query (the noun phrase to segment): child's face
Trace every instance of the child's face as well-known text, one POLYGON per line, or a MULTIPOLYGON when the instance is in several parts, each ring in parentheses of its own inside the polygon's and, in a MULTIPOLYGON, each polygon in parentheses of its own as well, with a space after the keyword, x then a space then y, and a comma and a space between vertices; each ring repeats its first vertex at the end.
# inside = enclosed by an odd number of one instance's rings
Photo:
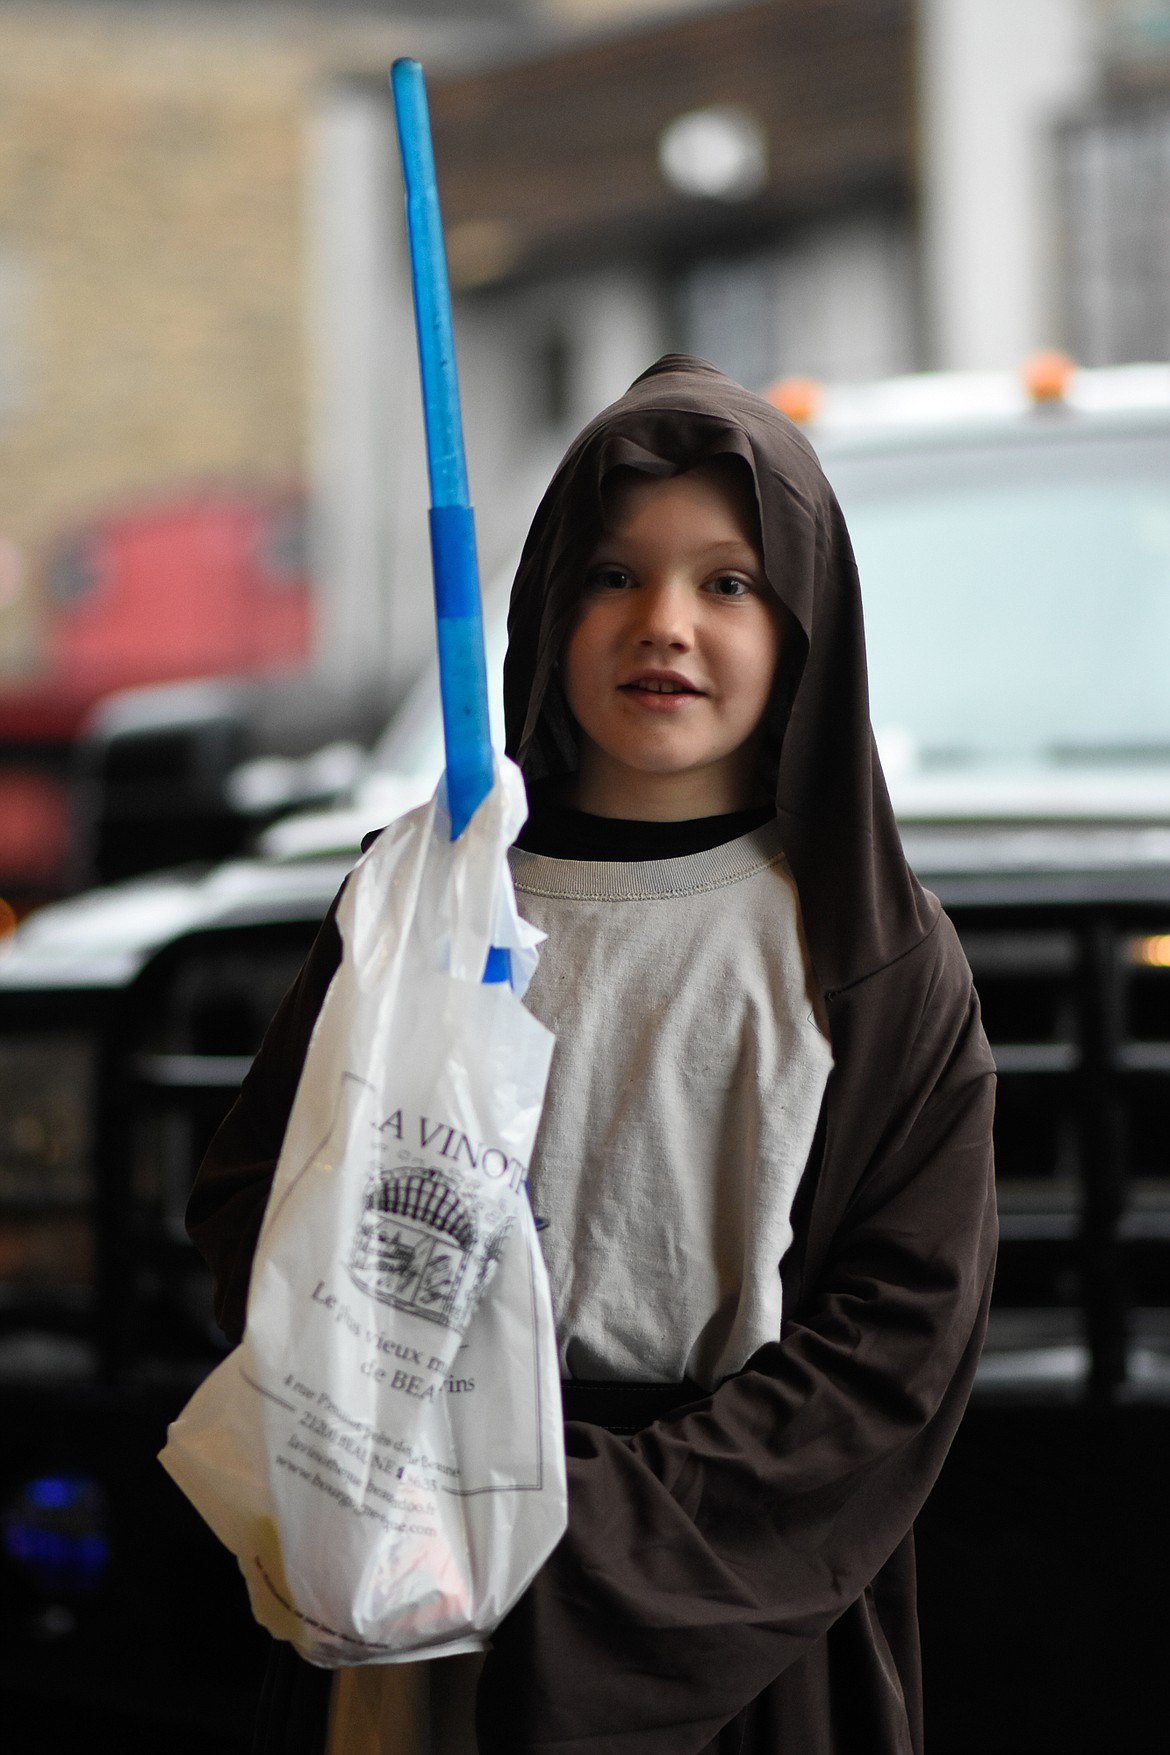
POLYGON ((591 559, 580 613, 562 656, 562 673, 568 703, 581 731, 580 763, 573 798, 578 807, 605 815, 664 820, 711 815, 743 808, 760 797, 755 764, 758 731, 767 708, 780 652, 782 611, 764 576, 750 486, 727 469, 702 467, 665 480, 632 477, 607 496, 607 522, 591 559))

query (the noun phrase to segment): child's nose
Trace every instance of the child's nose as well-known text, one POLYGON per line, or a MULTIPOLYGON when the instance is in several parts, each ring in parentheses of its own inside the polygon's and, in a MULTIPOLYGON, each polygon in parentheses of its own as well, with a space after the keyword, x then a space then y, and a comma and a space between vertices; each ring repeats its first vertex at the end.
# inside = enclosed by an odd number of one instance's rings
POLYGON ((637 637, 640 644, 668 646, 673 650, 687 650, 693 642, 693 608, 690 592, 683 586, 670 580, 650 585, 638 593, 640 614, 638 620, 637 637))

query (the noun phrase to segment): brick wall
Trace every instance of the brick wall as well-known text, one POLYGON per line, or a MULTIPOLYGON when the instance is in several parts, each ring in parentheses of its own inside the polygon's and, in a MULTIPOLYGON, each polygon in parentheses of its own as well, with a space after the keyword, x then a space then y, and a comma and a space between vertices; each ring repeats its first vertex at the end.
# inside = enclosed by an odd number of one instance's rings
MULTIPOLYGON (((0 538, 33 555, 62 527, 98 511, 198 481, 296 479, 304 474, 307 417, 303 282, 304 153, 307 121, 317 83, 338 68, 384 68, 398 47, 386 24, 274 11, 11 4, 0 8, 0 538)), ((10 669, 27 659, 38 594, 32 588, 0 608, 0 667, 10 669)))

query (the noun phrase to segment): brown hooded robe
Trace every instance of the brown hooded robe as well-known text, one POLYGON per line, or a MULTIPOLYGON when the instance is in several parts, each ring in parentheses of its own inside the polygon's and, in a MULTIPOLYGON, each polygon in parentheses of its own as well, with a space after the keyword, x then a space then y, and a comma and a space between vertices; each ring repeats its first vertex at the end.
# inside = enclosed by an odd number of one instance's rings
MULTIPOLYGON (((574 730, 554 671, 601 518, 601 482, 615 466, 666 476, 722 453, 742 458, 755 479, 767 578, 791 616, 773 730, 777 809, 835 1054, 815 1145, 792 1213, 796 1239, 783 1262, 784 1329, 709 1397, 627 1439, 583 1422, 566 1425, 571 1516, 564 1540, 494 1637, 479 1693, 478 1736, 485 1755, 869 1755, 920 1755, 922 1742, 912 1525, 945 1457, 969 1393, 986 1317, 995 1241, 991 1135, 993 1072, 967 967, 949 922, 907 869, 870 732, 859 587, 845 523, 810 446, 786 419, 702 362, 670 355, 643 376, 575 441, 536 513, 514 588, 504 685, 509 747, 531 780, 574 767, 574 730)), ((190 1230, 215 1271, 220 1319, 231 1336, 241 1331, 251 1253, 312 1024, 339 954, 330 919, 211 1149, 191 1199, 190 1230)))

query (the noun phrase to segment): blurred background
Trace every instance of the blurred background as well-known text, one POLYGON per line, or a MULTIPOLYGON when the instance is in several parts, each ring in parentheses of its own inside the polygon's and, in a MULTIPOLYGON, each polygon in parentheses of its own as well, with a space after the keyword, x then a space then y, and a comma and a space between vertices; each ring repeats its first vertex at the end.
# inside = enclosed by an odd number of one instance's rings
MULTIPOLYGON (((259 1661, 235 1569, 218 1553, 150 1459, 182 1397, 217 1354, 200 1271, 181 1240, 189 1174, 344 869, 345 837, 256 841, 293 812, 351 806, 389 723, 401 740, 419 716, 417 683, 434 657, 420 407, 388 66, 400 53, 426 65, 454 296, 472 490, 485 584, 505 580, 541 489, 574 430, 669 349, 700 354, 811 419, 835 405, 885 409, 893 430, 919 392, 880 401, 887 380, 928 372, 940 417, 1063 405, 1070 364, 1094 370, 1170 359, 1170 0, 0 0, 0 933, 44 922, 0 980, 0 1711, 21 1750, 71 1746, 245 1749, 259 1661), (172 866, 209 874, 215 917, 155 886, 56 916, 49 905, 96 885, 172 866)), ((999 1376, 978 1409, 923 1528, 929 1699, 938 1755, 1137 1755, 1156 1746, 1170 1365, 1170 1015, 1156 972, 1170 964, 1170 780, 1128 813, 1146 838, 1018 853, 1035 823, 1111 820, 1112 802, 1057 804, 1050 782, 983 818, 1011 818, 1015 890, 981 890, 988 837, 978 855, 923 841, 921 869, 969 914, 969 951, 996 1007, 1016 1117, 1005 1160, 1044 1157, 1043 1197, 1019 1196, 1012 1309, 1030 1309, 1031 1378, 999 1376)), ((1126 393, 1161 421, 1134 513, 1159 603, 1170 601, 1170 381, 1149 374, 1126 393)), ((1165 609, 1129 641, 1153 666, 1144 686, 1161 714, 1165 609)), ((1167 764, 1170 727, 1127 736, 1145 775, 1167 764)), ((1074 611, 1090 628, 1118 580, 1094 573, 1074 611)), ((970 802, 917 811, 922 821, 979 816, 970 802)))
MULTIPOLYGON (((202 705, 246 722, 250 749, 302 753, 330 742, 369 742, 431 648, 420 426, 387 62, 404 49, 427 61, 454 285, 469 449, 485 577, 506 564, 566 437, 668 347, 701 353, 755 389, 789 373, 851 382, 926 368, 1012 367, 1034 347, 1060 342, 1084 365, 1165 357, 1170 347, 1167 182, 1170 177, 1170 9, 1154 0, 779 0, 755 5, 553 0, 418 5, 122 4, 0 4, 0 891, 18 908, 94 874, 78 818, 76 740, 110 691, 186 678, 233 677, 238 694, 202 705)), ((171 697, 172 718, 200 704, 171 697)), ((350 757, 339 748, 326 790, 350 757)))

